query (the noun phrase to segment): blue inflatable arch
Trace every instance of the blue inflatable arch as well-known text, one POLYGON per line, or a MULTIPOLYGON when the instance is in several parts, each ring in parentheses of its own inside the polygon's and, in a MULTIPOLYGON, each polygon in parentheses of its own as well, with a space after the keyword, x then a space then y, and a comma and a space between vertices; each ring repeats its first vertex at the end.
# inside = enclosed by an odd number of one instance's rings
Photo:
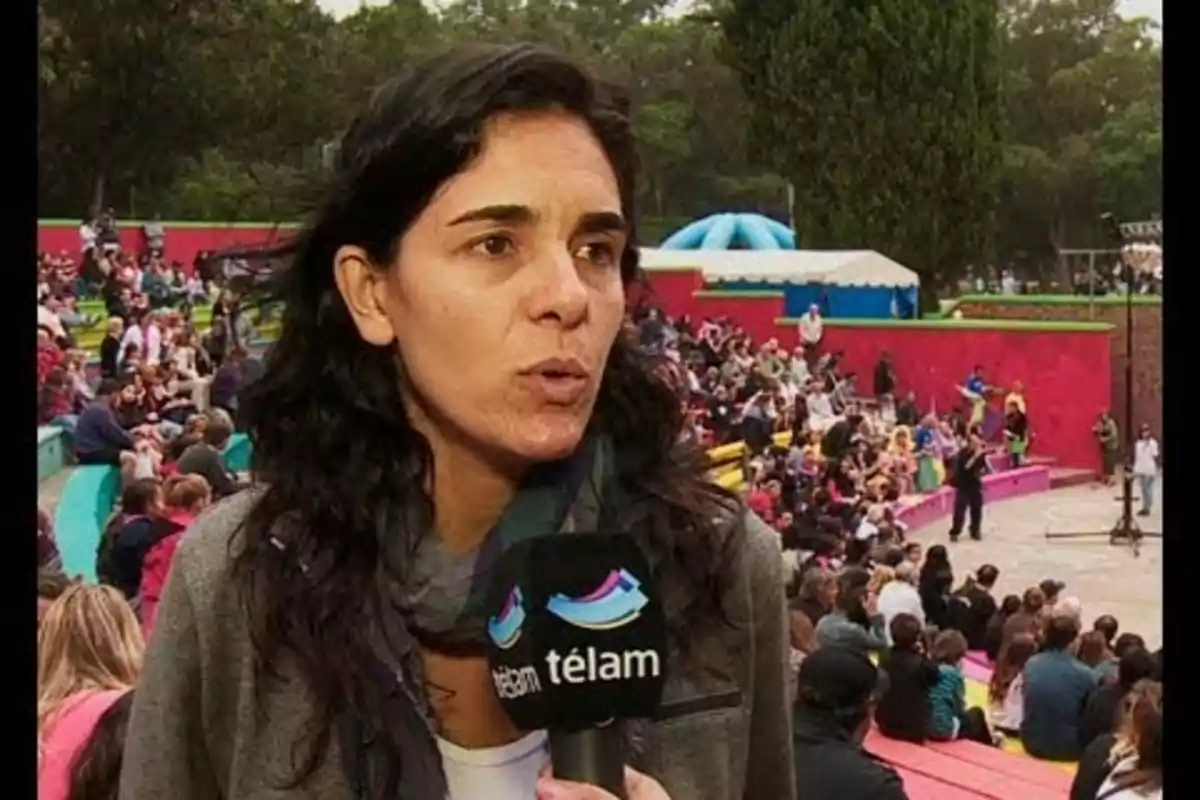
POLYGON ((782 223, 763 215, 747 213, 722 213, 709 216, 692 222, 675 232, 662 243, 661 248, 669 250, 728 250, 736 247, 753 250, 765 250, 796 249, 797 239, 795 232, 782 223))

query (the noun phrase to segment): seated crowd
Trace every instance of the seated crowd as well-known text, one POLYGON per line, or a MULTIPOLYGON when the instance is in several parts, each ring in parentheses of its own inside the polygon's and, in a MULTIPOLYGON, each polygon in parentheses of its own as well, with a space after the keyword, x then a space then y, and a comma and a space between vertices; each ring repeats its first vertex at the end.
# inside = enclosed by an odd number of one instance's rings
POLYGON ((38 423, 62 429, 69 453, 82 464, 107 464, 122 467, 124 482, 158 475, 202 437, 203 414, 214 408, 236 417, 237 390, 257 375, 258 365, 247 350, 255 335, 241 308, 238 296, 223 288, 223 273, 200 278, 200 272, 212 273, 209 261, 199 261, 191 278, 184 280, 178 265, 163 267, 160 249, 149 249, 139 256, 121 251, 118 245, 97 245, 94 236, 79 270, 66 254, 39 258, 39 324, 37 345, 38 423), (77 347, 79 334, 100 321, 76 313, 76 298, 102 295, 107 311, 106 332, 98 348, 98 371, 89 368, 87 352, 77 347), (206 299, 213 294, 211 326, 202 333, 193 321, 194 302, 206 299), (161 292, 158 279, 168 273, 174 276, 161 292))
MULTIPOLYGON (((1161 797, 1161 649, 1152 654, 1139 634, 1119 631, 1119 622, 1106 614, 1084 630, 1081 605, 1076 598, 1060 597, 1064 584, 1049 579, 1017 596, 993 597, 1000 570, 985 564, 957 585, 946 548, 904 541, 903 532, 884 523, 864 541, 842 532, 841 545, 825 551, 785 550, 785 573, 789 575, 791 642, 797 696, 797 741, 821 742, 823 736, 862 738, 873 724, 882 736, 919 744, 962 739, 990 746, 1003 746, 1007 736, 1019 740, 1025 752, 1038 759, 1079 763, 1071 794, 1072 800, 1093 800, 1098 797, 1161 797), (862 711, 851 726, 829 727, 828 708, 806 701, 805 663, 828 648, 855 654, 859 670, 872 676, 858 696, 862 711), (968 657, 991 667, 984 707, 970 707, 964 665, 968 657)), ((845 654, 838 656, 841 673, 849 671, 845 654)), ((840 529, 840 523, 831 522, 826 530, 840 529)))
MULTIPOLYGON (((744 440, 748 456, 743 470, 747 505, 780 532, 790 603, 799 795, 903 797, 898 778, 864 753, 853 759, 840 749, 846 740, 860 741, 872 724, 885 736, 918 743, 963 739, 994 747, 1016 738, 1030 756, 1080 764, 1071 798, 1152 796, 1161 785, 1161 650, 1152 655, 1138 634, 1119 633, 1116 619, 1101 616, 1086 633, 1078 600, 1059 597, 1064 585, 1050 579, 1018 596, 992 598, 1000 570, 985 564, 957 586, 946 548, 909 542, 893 511, 906 495, 934 490, 955 473, 959 455, 980 432, 980 401, 939 416, 919 411, 911 394, 895 404, 896 376, 886 352, 875 369, 872 398, 857 397, 854 374, 841 372, 839 352, 821 353, 819 328, 789 354, 773 339, 756 347, 747 334, 727 320, 672 320, 651 309, 636 320, 642 349, 663 354, 688 409, 695 438, 710 446, 744 440), (969 707, 963 664, 969 652, 992 667, 985 708, 969 707), (773 435, 791 432, 788 446, 776 446, 773 435)), ((1019 385, 1005 398, 1006 418, 999 435, 1025 440, 1025 401, 1019 385)), ((963 384, 975 398, 986 395, 978 368, 963 384)), ((1015 467, 1025 451, 1008 448, 1015 467)))
MULTIPOLYGON (((779 530, 784 555, 781 573, 789 599, 798 797, 905 798, 900 777, 861 748, 868 731, 915 743, 966 740, 997 747, 1013 736, 1036 758, 1079 762, 1072 799, 1161 797, 1161 649, 1151 655, 1143 640, 1106 615, 1083 632, 1081 603, 1062 594, 1063 584, 1049 579, 1017 596, 993 597, 1000 570, 986 564, 958 583, 945 547, 908 542, 892 512, 900 497, 939 486, 971 424, 960 411, 941 418, 918 412, 913 397, 891 404, 896 382, 885 357, 875 377, 875 398, 867 405, 854 392, 854 375, 840 373, 837 353, 820 354, 819 337, 788 355, 773 341, 757 347, 728 321, 673 322, 653 312, 634 321, 644 348, 665 355, 666 377, 683 387, 695 437, 711 445, 746 440, 750 455, 745 467, 747 504, 779 530), (993 666, 984 709, 969 706, 964 665, 967 658, 985 659, 993 666), (791 431, 795 445, 776 449, 770 436, 791 431)), ((81 463, 119 463, 127 472, 119 507, 103 533, 97 555, 98 587, 62 577, 48 516, 39 524, 38 677, 39 796, 61 800, 115 797, 123 739, 142 656, 176 546, 203 507, 245 485, 224 466, 221 452, 234 428, 226 404, 176 415, 163 403, 152 420, 140 405, 148 394, 186 400, 138 370, 128 378, 104 377, 74 430, 81 463)), ((244 358, 235 348, 226 363, 244 358)))

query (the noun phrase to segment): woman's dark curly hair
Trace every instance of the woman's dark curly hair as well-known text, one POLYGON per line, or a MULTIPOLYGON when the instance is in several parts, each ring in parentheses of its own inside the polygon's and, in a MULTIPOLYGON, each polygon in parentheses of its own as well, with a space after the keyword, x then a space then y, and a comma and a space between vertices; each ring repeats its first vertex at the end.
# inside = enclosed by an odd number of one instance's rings
MULTIPOLYGON (((258 669, 269 676, 272 659, 285 651, 294 658, 315 704, 302 760, 289 784, 296 786, 318 767, 329 744, 336 713, 348 706, 376 731, 387 731, 377 716, 383 688, 375 685, 366 633, 381 540, 404 536, 411 553, 423 532, 404 528, 405 510, 432 501, 426 489, 432 457, 428 443, 409 423, 400 400, 404 369, 393 347, 375 347, 361 340, 333 280, 334 253, 347 243, 363 247, 377 265, 392 264, 401 237, 441 184, 464 169, 479 151, 485 122, 498 113, 558 109, 574 115, 589 124, 616 172, 625 218, 632 221, 636 168, 628 100, 622 92, 596 81, 577 65, 540 47, 520 46, 458 49, 382 86, 342 138, 336 164, 315 217, 287 245, 256 255, 276 265, 272 295, 284 305, 280 338, 267 356, 264 373, 241 400, 253 445, 253 473, 264 488, 232 549, 234 576, 249 623, 258 669), (272 540, 281 527, 287 531, 289 555, 282 555, 272 540)), ((736 498, 707 480, 704 453, 680 445, 683 417, 677 396, 652 373, 652 368, 622 336, 610 351, 591 426, 611 438, 618 457, 618 479, 638 510, 637 530, 656 564, 659 579, 681 590, 679 607, 667 609, 677 641, 686 651, 689 632, 726 618, 721 608, 737 527, 725 525, 736 498)), ((621 275, 627 287, 641 278, 636 248, 630 246, 622 256, 621 275)))

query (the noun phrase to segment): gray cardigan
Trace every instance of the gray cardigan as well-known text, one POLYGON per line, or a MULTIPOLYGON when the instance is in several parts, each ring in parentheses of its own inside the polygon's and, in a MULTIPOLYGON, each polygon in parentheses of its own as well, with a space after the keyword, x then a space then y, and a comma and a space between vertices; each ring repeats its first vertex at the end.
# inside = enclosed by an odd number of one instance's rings
MULTIPOLYGON (((307 717, 309 703, 293 665, 286 661, 274 664, 284 682, 259 683, 253 669, 251 644, 229 572, 228 544, 257 495, 245 491, 215 506, 197 521, 181 542, 156 618, 155 631, 136 693, 120 782, 120 800, 282 800, 288 798, 351 800, 333 736, 328 759, 296 790, 275 789, 291 768, 291 749, 307 717), (263 716, 256 720, 255 699, 262 700, 263 716)), ((659 719, 644 728, 641 751, 632 765, 658 779, 674 800, 795 800, 787 687, 789 649, 778 536, 753 515, 747 515, 740 555, 730 566, 734 573, 726 610, 732 625, 715 624, 698 640, 697 649, 724 666, 719 677, 672 654, 659 719)))

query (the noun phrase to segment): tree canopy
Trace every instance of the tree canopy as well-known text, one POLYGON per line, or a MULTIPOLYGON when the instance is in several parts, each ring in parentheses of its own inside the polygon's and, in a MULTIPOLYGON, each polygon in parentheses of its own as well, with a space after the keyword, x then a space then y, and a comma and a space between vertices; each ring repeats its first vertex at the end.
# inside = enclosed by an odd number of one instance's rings
POLYGON ((727 210, 758 211, 786 220, 790 179, 802 245, 874 247, 940 282, 968 263, 1051 262, 1055 246, 1076 246, 1099 238, 1093 222, 1100 209, 1138 220, 1158 212, 1161 185, 1161 49, 1145 22, 1120 19, 1111 0, 966 0, 952 5, 910 0, 717 0, 684 18, 668 17, 668 0, 464 0, 435 4, 401 0, 335 20, 310 0, 44 0, 39 5, 39 210, 42 216, 78 218, 100 195, 122 214, 217 220, 286 220, 300 213, 291 186, 321 165, 321 154, 374 86, 405 64, 454 42, 535 40, 572 54, 631 87, 645 175, 638 197, 641 235, 652 243, 693 217, 727 210))

